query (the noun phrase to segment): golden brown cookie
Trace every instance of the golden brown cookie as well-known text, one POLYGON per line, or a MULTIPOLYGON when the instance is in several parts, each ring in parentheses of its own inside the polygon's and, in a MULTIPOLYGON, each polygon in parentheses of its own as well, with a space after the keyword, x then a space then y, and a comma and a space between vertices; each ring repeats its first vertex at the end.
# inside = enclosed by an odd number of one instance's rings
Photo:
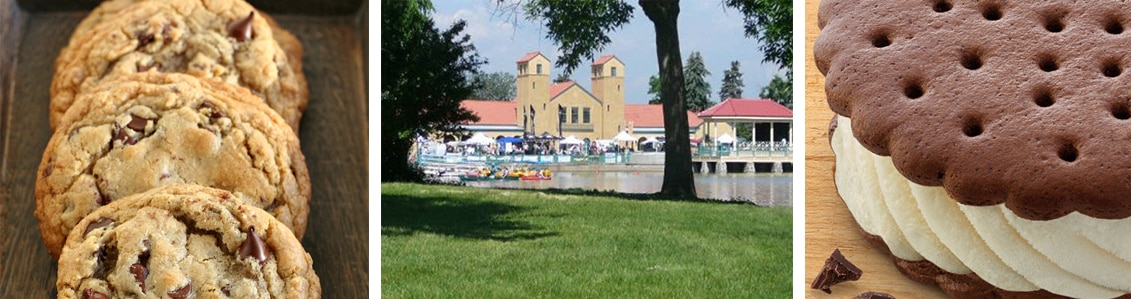
POLYGON ((52 83, 51 124, 54 129, 61 126, 61 117, 73 103, 77 95, 98 85, 107 78, 124 74, 152 72, 184 73, 203 78, 211 78, 248 88, 284 117, 292 128, 297 130, 302 112, 307 105, 308 92, 301 68, 301 46, 293 36, 280 29, 245 2, 236 0, 207 1, 195 0, 176 1, 112 1, 104 4, 79 26, 70 44, 64 48, 56 62, 56 73, 52 83), (284 33, 276 37, 275 32, 284 33))
POLYGON ((188 184, 174 184, 126 197, 99 208, 83 219, 71 233, 60 260, 56 285, 60 298, 320 298, 321 282, 312 268, 312 259, 288 228, 265 211, 243 202, 227 191, 188 184))
POLYGON ((179 183, 192 183, 228 190, 252 205, 265 209, 294 231, 300 239, 304 232, 309 208, 310 184, 304 158, 296 135, 281 118, 246 89, 214 80, 200 79, 189 75, 149 72, 120 76, 83 94, 63 119, 66 125, 55 131, 40 164, 36 189, 37 202, 36 213, 44 241, 52 255, 58 256, 66 235, 78 221, 97 208, 120 198, 160 186, 179 183))

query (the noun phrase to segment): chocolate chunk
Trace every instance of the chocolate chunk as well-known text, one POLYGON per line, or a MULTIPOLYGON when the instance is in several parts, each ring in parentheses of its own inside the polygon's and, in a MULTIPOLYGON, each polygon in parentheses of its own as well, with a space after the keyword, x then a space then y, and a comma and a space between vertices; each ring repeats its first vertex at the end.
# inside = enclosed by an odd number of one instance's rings
POLYGON ((859 295, 853 298, 854 299, 894 299, 896 298, 892 295, 885 293, 877 292, 873 292, 869 291, 869 292, 862 293, 859 295))
POLYGON ((117 140, 121 141, 123 145, 132 145, 136 143, 136 140, 127 133, 124 128, 119 127, 115 124, 115 137, 111 140, 117 140))
POLYGON ((203 101, 201 105, 201 108, 205 108, 210 109, 212 113, 211 112, 210 118, 213 119, 221 118, 227 116, 223 112, 219 110, 216 106, 209 101, 203 101))
POLYGON ((258 260, 260 264, 264 264, 268 258, 269 254, 262 240, 256 235, 254 226, 249 226, 247 233, 248 236, 241 246, 240 254, 241 258, 253 257, 258 260))
POLYGON ((151 43, 155 40, 155 38, 153 34, 146 32, 142 32, 137 34, 137 36, 139 43, 137 48, 139 49, 142 48, 151 43))
POLYGON ((255 12, 253 10, 246 18, 239 20, 234 21, 229 24, 227 28, 229 36, 234 37, 237 41, 242 42, 252 38, 252 20, 254 16, 255 12))
POLYGON ((108 194, 103 193, 101 194, 100 194, 98 199, 97 202, 100 206, 104 206, 109 204, 112 200, 108 194))
POLYGON ((187 298, 191 291, 191 283, 180 288, 166 294, 171 298, 176 299, 183 299, 187 298))
POLYGON ((143 132, 147 124, 148 120, 139 116, 131 114, 132 120, 126 126, 134 131, 143 132))
POLYGON ((819 289, 831 295, 831 286, 846 281, 856 281, 861 277, 862 271, 849 261, 840 253, 837 248, 827 260, 821 271, 811 284, 811 288, 815 289, 819 289))
POLYGON ((222 293, 226 296, 231 296, 230 291, 230 285, 225 285, 225 286, 221 288, 222 293))
POLYGON ((129 271, 135 278, 141 289, 143 294, 146 293, 146 289, 145 280, 148 275, 148 270, 146 266, 139 262, 130 266, 129 271))
POLYGON ((114 221, 110 219, 105 218, 101 218, 89 224, 84 232, 83 236, 84 238, 92 231, 96 229, 108 226, 114 223, 114 221))
POLYGON ((85 299, 108 299, 110 298, 106 295, 97 291, 95 291, 90 289, 86 289, 83 291, 82 298, 85 299))

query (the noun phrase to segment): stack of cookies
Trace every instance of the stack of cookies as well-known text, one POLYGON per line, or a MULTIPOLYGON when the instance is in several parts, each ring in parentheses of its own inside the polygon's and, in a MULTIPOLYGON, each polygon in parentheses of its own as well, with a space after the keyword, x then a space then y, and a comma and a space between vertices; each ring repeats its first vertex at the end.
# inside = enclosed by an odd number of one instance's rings
POLYGON ((79 26, 58 59, 51 92, 50 125, 55 130, 40 164, 36 188, 36 214, 46 247, 59 261, 57 288, 60 298, 168 297, 173 298, 319 298, 321 288, 309 255, 300 245, 309 212, 310 182, 296 132, 309 95, 301 69, 302 46, 294 36, 278 27, 274 21, 241 0, 109 0, 98 7, 79 26))

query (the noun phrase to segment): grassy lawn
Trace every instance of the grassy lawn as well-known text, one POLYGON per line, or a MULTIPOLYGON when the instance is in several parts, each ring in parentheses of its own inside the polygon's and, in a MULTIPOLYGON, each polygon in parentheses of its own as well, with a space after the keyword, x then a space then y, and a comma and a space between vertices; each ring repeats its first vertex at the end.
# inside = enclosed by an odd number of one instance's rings
POLYGON ((786 207, 768 208, 737 204, 629 199, 618 197, 574 195, 544 191, 493 190, 462 187, 391 183, 382 185, 382 251, 381 262, 382 296, 388 298, 771 298, 789 298, 791 294, 792 209, 786 207))

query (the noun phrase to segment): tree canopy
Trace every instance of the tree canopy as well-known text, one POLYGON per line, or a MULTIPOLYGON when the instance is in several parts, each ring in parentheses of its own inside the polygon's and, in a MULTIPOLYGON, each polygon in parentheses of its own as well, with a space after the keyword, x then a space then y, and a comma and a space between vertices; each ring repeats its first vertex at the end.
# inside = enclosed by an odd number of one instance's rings
POLYGON ((649 77, 649 89, 647 93, 652 96, 648 103, 651 104, 660 104, 662 103, 660 95, 662 83, 657 75, 653 75, 649 77))
POLYGON ((551 81, 554 83, 558 83, 572 81, 571 77, 570 79, 570 74, 566 73, 562 72, 564 73, 560 73, 551 81))
POLYGON ((792 72, 792 40, 793 26, 792 1, 788 0, 727 0, 725 5, 740 10, 744 17, 746 35, 759 41, 759 49, 766 53, 763 61, 777 64, 780 68, 787 69, 787 72, 792 72))
POLYGON ((719 102, 724 101, 729 98, 742 98, 744 84, 742 78, 742 74, 740 70, 740 65, 739 61, 732 61, 730 69, 724 72, 724 76, 722 82, 719 92, 719 102))
POLYGON ((471 81, 478 86, 473 92, 471 98, 478 99, 505 101, 514 99, 516 91, 516 82, 515 75, 505 72, 494 72, 490 73, 477 73, 473 75, 471 81))
POLYGON ((707 80, 707 76, 711 74, 707 69, 703 58, 699 52, 695 51, 690 54, 684 67, 684 76, 685 81, 684 86, 687 104, 687 108, 692 111, 701 111, 708 108, 713 105, 711 98, 711 88, 710 84, 707 80))
POLYGON ((533 0, 524 5, 528 19, 536 22, 542 21, 548 30, 546 36, 560 46, 560 54, 554 65, 564 68, 564 73, 570 73, 586 59, 590 59, 600 52, 611 41, 607 33, 611 32, 629 22, 634 11, 634 7, 624 2, 617 0, 585 0, 569 1, 547 0, 533 0))
POLYGON ((468 35, 462 33, 466 25, 461 19, 445 30, 440 31, 426 14, 431 11, 431 2, 425 1, 382 0, 382 85, 381 104, 382 118, 388 120, 381 123, 383 155, 382 180, 391 181, 420 179, 419 173, 415 171, 408 159, 416 134, 458 130, 458 125, 463 122, 479 120, 474 114, 460 107, 460 102, 470 96, 476 87, 470 79, 478 72, 478 67, 486 62, 477 55, 468 35))
POLYGON ((761 90, 760 97, 763 98, 769 98, 791 109, 792 109, 792 73, 787 73, 785 78, 779 75, 775 75, 771 82, 761 90))

